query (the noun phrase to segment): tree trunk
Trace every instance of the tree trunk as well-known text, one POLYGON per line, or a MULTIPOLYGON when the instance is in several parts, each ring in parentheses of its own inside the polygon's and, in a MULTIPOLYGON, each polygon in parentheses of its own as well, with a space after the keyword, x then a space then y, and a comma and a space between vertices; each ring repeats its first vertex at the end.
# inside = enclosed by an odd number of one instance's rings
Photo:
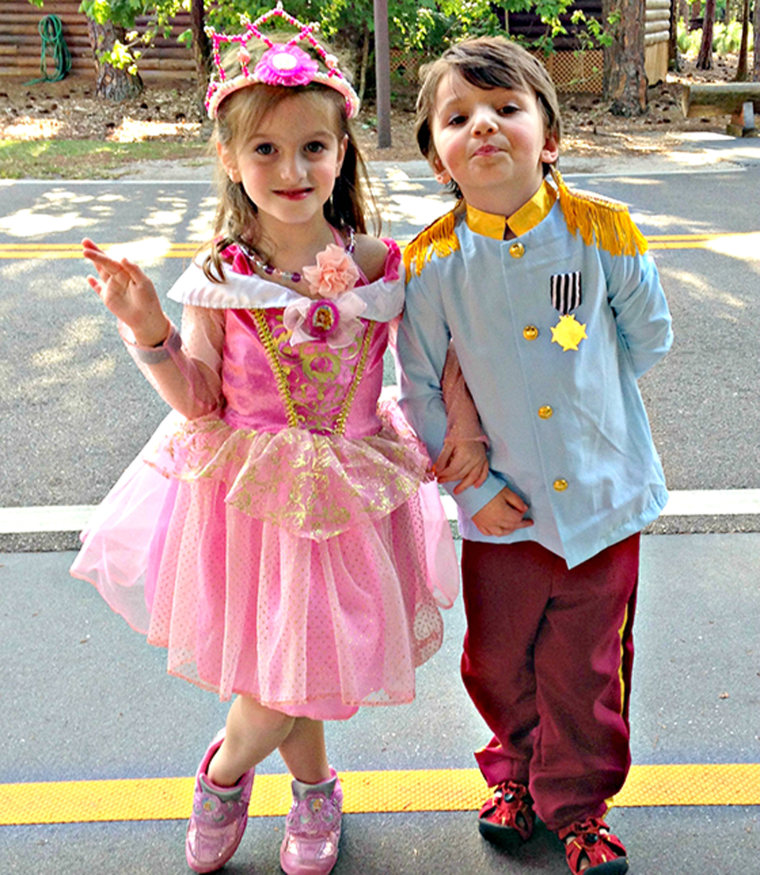
POLYGON ((211 54, 210 41, 205 31, 205 23, 204 0, 192 0, 191 11, 192 51, 196 70, 196 74, 199 90, 204 94, 208 86, 211 54))
POLYGON ((698 21, 700 16, 701 6, 701 0, 692 0, 691 5, 691 9, 689 21, 687 23, 687 28, 689 32, 698 28, 698 21))
POLYGON ((716 0, 705 0, 705 13, 703 23, 702 39, 696 63, 697 69, 704 70, 712 69, 712 48, 715 14, 716 0))
POLYGON ((754 5, 754 17, 753 22, 754 44, 752 79, 754 81, 760 81, 760 0, 755 0, 754 5))
MULTIPOLYGON (((735 81, 746 81, 748 78, 748 38, 750 22, 750 0, 743 0, 742 9, 742 27, 739 54, 735 81)), ((756 4, 759 0, 755 0, 756 4)))
POLYGON ((501 3, 490 2, 489 5, 491 11, 496 17, 499 23, 501 30, 506 32, 508 31, 507 20, 507 11, 501 3))
POLYGON ((647 99, 647 82, 644 63, 644 0, 603 0, 603 16, 608 22, 611 16, 618 21, 613 27, 613 42, 604 49, 603 89, 605 98, 611 101, 610 111, 615 115, 628 117, 642 114, 646 111, 647 99))
POLYGON ((668 69, 674 71, 680 71, 680 66, 678 53, 677 36, 678 12, 677 3, 671 0, 670 9, 670 28, 668 44, 668 69))
POLYGON ((115 101, 119 101, 137 96, 143 89, 143 84, 139 74, 131 74, 125 69, 120 69, 100 60, 101 54, 112 49, 117 40, 123 41, 125 37, 125 31, 110 22, 101 25, 88 18, 88 32, 95 60, 96 74, 96 94, 100 97, 115 101))
POLYGON ((363 31, 361 55, 360 59, 359 80, 359 85, 357 93, 361 104, 364 102, 364 97, 366 93, 371 38, 368 26, 365 23, 363 31))

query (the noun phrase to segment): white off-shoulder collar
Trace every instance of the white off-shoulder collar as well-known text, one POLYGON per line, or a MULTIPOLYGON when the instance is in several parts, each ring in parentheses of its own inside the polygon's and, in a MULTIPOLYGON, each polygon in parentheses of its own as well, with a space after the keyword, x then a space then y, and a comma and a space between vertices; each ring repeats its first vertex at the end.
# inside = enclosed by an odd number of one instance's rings
MULTIPOLYGON (((183 273, 169 291, 168 296, 171 300, 184 304, 215 309, 268 309, 283 308, 303 297, 293 290, 255 275, 244 275, 225 270, 225 283, 213 283, 207 278, 199 265, 193 262, 183 273)), ((357 286, 352 290, 368 305, 361 318, 382 322, 388 322, 400 314, 404 303, 404 287, 403 264, 399 264, 398 280, 381 279, 363 286, 357 286)))

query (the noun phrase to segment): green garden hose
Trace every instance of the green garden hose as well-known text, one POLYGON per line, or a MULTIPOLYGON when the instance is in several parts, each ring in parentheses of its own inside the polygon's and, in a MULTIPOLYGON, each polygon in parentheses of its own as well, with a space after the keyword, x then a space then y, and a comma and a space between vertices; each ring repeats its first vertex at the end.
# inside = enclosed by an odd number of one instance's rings
POLYGON ((45 81, 60 81, 70 72, 72 64, 71 56, 63 35, 63 25, 61 19, 56 15, 52 14, 44 17, 39 22, 38 29, 42 42, 40 67, 42 76, 27 83, 32 84, 45 81), (47 71, 47 49, 51 48, 55 65, 54 75, 49 75, 47 71))

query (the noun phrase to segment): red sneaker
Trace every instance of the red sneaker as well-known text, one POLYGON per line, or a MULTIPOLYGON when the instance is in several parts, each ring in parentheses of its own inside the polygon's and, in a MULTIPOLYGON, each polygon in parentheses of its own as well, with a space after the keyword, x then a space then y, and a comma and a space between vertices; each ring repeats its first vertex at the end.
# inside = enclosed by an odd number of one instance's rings
POLYGON ((509 780, 496 786, 492 797, 481 807, 478 817, 480 834, 490 842, 503 846, 513 844, 517 841, 526 842, 532 834, 535 821, 535 815, 532 808, 532 799, 525 784, 509 780))
POLYGON ((611 833, 607 824, 601 818, 589 818, 582 821, 578 821, 558 831, 559 838, 564 843, 567 862, 573 875, 622 875, 628 871, 628 862, 625 848, 619 838, 611 833))

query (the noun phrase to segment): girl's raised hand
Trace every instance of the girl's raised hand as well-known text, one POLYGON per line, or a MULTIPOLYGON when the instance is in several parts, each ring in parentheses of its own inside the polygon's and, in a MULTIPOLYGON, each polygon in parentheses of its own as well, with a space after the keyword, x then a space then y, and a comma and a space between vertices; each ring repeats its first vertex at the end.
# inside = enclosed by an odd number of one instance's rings
POLYGON ((84 257, 90 261, 97 272, 100 280, 93 276, 87 276, 88 283, 97 293, 107 308, 120 320, 131 328, 136 343, 141 346, 157 346, 165 340, 169 331, 169 322, 162 309, 153 283, 137 265, 124 258, 118 261, 111 258, 89 238, 82 241, 84 257))

